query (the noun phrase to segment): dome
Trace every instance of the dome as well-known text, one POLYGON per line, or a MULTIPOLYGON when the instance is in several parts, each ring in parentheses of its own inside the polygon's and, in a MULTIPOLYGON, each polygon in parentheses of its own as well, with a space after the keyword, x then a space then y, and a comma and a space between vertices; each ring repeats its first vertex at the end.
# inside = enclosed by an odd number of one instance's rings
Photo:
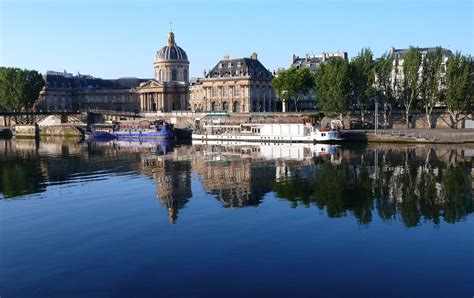
POLYGON ((177 61, 181 61, 188 62, 188 60, 186 52, 180 47, 176 45, 173 32, 168 33, 168 38, 167 45, 161 49, 156 53, 155 62, 177 61))

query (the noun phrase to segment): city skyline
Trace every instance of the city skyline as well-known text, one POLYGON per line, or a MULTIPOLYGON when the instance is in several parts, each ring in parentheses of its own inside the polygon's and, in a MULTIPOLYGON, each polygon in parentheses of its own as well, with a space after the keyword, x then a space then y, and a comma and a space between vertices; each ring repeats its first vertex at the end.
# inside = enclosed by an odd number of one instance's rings
POLYGON ((0 65, 34 69, 44 73, 48 70, 86 73, 96 77, 111 78, 128 77, 153 78, 153 59, 156 53, 166 42, 167 35, 171 26, 176 36, 176 43, 187 52, 190 62, 190 77, 199 77, 227 54, 232 58, 247 57, 255 51, 263 64, 271 70, 281 67, 289 68, 293 54, 303 56, 308 53, 347 51, 351 57, 364 47, 371 47, 376 58, 392 47, 405 48, 411 45, 422 47, 440 46, 472 55, 474 41, 472 31, 473 2, 469 1, 460 1, 455 4, 445 1, 401 1, 394 6, 374 1, 337 1, 330 3, 319 1, 298 1, 290 3, 263 1, 256 3, 248 1, 236 1, 229 3, 218 1, 195 3, 188 1, 180 1, 169 3, 145 1, 134 3, 128 1, 70 2, 66 4, 56 1, 14 1, 0 0, 1 30, 0 65))

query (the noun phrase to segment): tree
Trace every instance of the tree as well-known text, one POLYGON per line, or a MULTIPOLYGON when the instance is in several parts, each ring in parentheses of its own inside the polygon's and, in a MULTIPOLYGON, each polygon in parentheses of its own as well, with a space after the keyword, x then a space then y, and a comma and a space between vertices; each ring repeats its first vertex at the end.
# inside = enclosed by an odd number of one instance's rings
POLYGON ((43 77, 36 70, 23 70, 18 68, 0 67, 0 108, 7 110, 30 110, 33 106, 34 102, 38 99, 39 93, 44 85, 43 77))
POLYGON ((374 66, 375 80, 375 86, 377 99, 383 103, 383 107, 384 127, 388 126, 388 117, 392 111, 391 105, 393 101, 393 91, 391 83, 391 76, 393 65, 393 58, 390 54, 386 53, 383 56, 377 60, 374 66))
POLYGON ((422 57, 421 53, 419 49, 415 47, 410 47, 405 54, 403 62, 403 77, 401 89, 401 98, 402 102, 405 112, 405 117, 407 128, 410 128, 410 118, 411 108, 416 105, 419 94, 420 85, 419 74, 421 63, 422 57))
POLYGON ((470 73, 472 65, 472 58, 465 56, 458 52, 447 61, 446 80, 445 101, 447 110, 451 117, 452 127, 457 128, 461 113, 470 108, 472 102, 473 96, 471 77, 470 73))
POLYGON ((354 102, 360 109, 362 125, 365 121, 364 114, 370 99, 373 97, 375 91, 373 87, 374 81, 374 64, 372 51, 368 48, 363 48, 356 57, 354 57, 350 64, 351 88, 354 102))
POLYGON ((336 57, 331 59, 326 63, 321 65, 316 75, 315 84, 315 90, 318 101, 317 107, 327 114, 331 114, 338 113, 342 119, 342 114, 345 110, 347 106, 348 100, 350 97, 350 83, 349 64, 347 60, 340 57, 336 57))
POLYGON ((308 68, 297 69, 293 67, 283 71, 276 75, 272 82, 272 86, 276 91, 280 100, 283 102, 283 106, 292 99, 294 100, 295 110, 298 111, 298 103, 300 96, 307 95, 312 88, 314 84, 314 77, 308 68))
POLYGON ((441 74, 442 54, 441 47, 437 47, 435 52, 431 52, 427 53, 422 62, 422 69, 420 95, 421 103, 425 111, 426 121, 430 129, 432 128, 431 119, 431 115, 436 103, 440 101, 442 91, 441 80, 441 74))

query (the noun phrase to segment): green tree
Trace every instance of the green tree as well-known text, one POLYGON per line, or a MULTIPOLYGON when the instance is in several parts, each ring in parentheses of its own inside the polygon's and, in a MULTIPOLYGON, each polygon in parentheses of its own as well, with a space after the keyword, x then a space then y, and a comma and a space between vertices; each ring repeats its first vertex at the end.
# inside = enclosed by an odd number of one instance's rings
POLYGON ((40 92, 44 85, 43 77, 37 71, 31 70, 25 70, 17 68, 0 67, 0 108, 6 110, 31 110, 35 102, 38 98, 40 92))
POLYGON ((304 67, 305 68, 297 69, 292 67, 292 68, 283 71, 276 75, 272 82, 272 86, 276 91, 279 98, 282 102, 284 107, 292 98, 294 100, 295 110, 298 111, 298 102, 300 97, 308 94, 312 88, 314 84, 314 77, 308 68, 304 67))
POLYGON ((391 113, 391 105, 393 102, 393 91, 391 81, 391 75, 393 67, 393 58, 390 54, 386 53, 380 58, 376 60, 374 67, 375 79, 375 86, 377 99, 382 103, 383 107, 384 127, 388 126, 388 117, 391 113))
POLYGON ((421 103, 425 111, 426 121, 429 128, 432 128, 431 119, 431 115, 436 103, 440 101, 441 93, 441 74, 442 54, 441 47, 437 47, 435 52, 431 52, 427 53, 422 62, 422 71, 421 78, 420 95, 421 103))
POLYGON ((472 58, 463 55, 458 51, 454 56, 450 57, 447 63, 446 80, 445 101, 448 113, 450 114, 453 128, 458 128, 458 123, 461 119, 460 115, 465 111, 471 107, 473 97, 473 93, 471 72, 472 58))
POLYGON ((350 96, 350 78, 349 63, 347 60, 340 57, 331 58, 327 63, 321 65, 316 75, 315 84, 315 90, 318 101, 317 105, 320 110, 327 114, 331 114, 338 113, 342 119, 342 113, 346 110, 350 96))
POLYGON ((359 107, 361 115, 361 120, 363 124, 365 121, 364 115, 370 100, 374 94, 374 64, 372 51, 368 48, 365 48, 360 51, 356 57, 354 57, 350 64, 350 72, 351 86, 353 98, 354 103, 359 107))
POLYGON ((400 96, 401 94, 401 101, 403 105, 405 112, 405 117, 407 128, 410 128, 410 116, 412 107, 416 106, 416 102, 418 98, 420 89, 419 71, 420 71, 422 57, 421 53, 419 49, 415 47, 410 47, 405 54, 403 62, 403 76, 400 96))

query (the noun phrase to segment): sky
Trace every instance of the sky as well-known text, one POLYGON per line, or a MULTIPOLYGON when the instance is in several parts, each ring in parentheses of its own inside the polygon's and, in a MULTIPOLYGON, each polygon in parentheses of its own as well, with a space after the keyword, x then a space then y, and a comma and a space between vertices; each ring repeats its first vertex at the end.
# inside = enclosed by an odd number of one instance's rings
POLYGON ((43 73, 49 70, 86 74, 109 79, 124 77, 153 78, 153 59, 157 51, 165 45, 170 26, 175 34, 177 44, 186 51, 190 62, 190 76, 202 77, 204 69, 212 69, 226 54, 232 58, 249 57, 253 51, 266 68, 274 70, 280 67, 288 68, 291 64, 293 55, 318 54, 322 52, 347 51, 350 57, 355 56, 363 47, 370 47, 377 58, 392 47, 405 48, 411 45, 422 47, 440 46, 472 55, 474 48, 474 0, 408 0, 386 1, 364 0, 344 1, 340 0, 312 1, 306 0, 280 1, 276 0, 196 1, 170 0, 166 1, 82 0, 0 0, 0 65, 38 70, 43 73))

